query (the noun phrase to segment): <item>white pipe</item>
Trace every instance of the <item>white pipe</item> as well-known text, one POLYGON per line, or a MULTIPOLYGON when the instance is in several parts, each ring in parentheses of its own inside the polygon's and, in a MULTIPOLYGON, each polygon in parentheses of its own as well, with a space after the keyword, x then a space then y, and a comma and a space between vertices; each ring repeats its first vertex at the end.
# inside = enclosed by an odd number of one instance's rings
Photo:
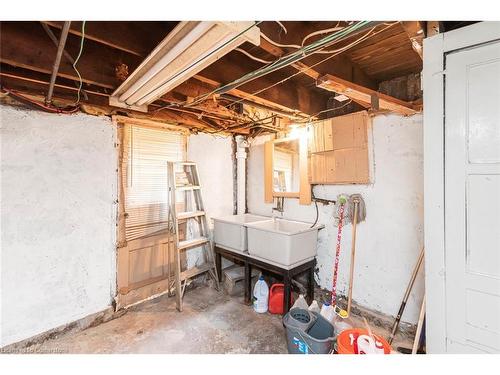
POLYGON ((246 185, 245 160, 247 157, 247 153, 246 148, 247 144, 243 136, 236 136, 237 148, 236 156, 237 160, 237 187, 238 185, 237 194, 237 214, 244 214, 246 206, 246 185))

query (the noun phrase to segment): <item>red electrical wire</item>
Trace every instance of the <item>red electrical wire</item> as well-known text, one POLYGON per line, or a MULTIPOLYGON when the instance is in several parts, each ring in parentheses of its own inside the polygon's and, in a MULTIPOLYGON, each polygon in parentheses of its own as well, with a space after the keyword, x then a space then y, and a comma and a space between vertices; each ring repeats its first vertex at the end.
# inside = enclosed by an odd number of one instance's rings
POLYGON ((75 113, 79 111, 79 106, 64 108, 57 107, 55 106, 49 105, 33 100, 28 97, 13 90, 6 88, 2 86, 0 90, 14 97, 19 100, 32 105, 47 112, 54 113, 67 114, 71 114, 75 113))

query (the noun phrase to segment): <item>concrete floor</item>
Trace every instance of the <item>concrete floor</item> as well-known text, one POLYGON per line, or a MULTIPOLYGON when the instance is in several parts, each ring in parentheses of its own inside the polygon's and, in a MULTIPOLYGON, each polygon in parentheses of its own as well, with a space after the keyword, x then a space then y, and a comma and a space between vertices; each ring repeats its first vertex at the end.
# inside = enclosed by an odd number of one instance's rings
MULTIPOLYGON (((160 297, 132 307, 123 316, 80 332, 69 332, 30 347, 31 353, 181 353, 287 353, 285 330, 281 322, 281 316, 268 314, 256 314, 251 307, 244 304, 242 298, 230 297, 223 292, 218 292, 212 288, 202 286, 186 292, 184 299, 184 309, 182 313, 177 312, 174 298, 160 297)), ((396 337, 394 348, 398 345, 411 346, 406 337, 396 337)), ((381 327, 373 327, 373 332, 387 336, 387 331, 381 327)))

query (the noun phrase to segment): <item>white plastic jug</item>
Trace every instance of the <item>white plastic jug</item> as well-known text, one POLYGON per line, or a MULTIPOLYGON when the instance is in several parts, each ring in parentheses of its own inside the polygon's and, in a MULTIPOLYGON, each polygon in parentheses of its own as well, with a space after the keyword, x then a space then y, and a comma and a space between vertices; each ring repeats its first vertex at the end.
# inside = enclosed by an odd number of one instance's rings
POLYGON ((268 286, 264 280, 263 276, 260 276, 257 282, 254 287, 253 296, 253 306, 254 310, 258 313, 267 313, 268 309, 269 290, 268 286))
POLYGON ((358 353, 361 354, 384 354, 384 351, 383 344, 377 341, 372 337, 367 335, 359 335, 357 339, 358 353))
POLYGON ((312 312, 320 313, 320 308, 316 300, 313 300, 311 304, 310 306, 309 304, 308 310, 312 312))
POLYGON ((306 300, 305 299, 303 294, 299 294, 299 297, 295 302, 292 307, 293 308, 299 308, 307 310, 309 306, 306 300))
POLYGON ((333 306, 327 303, 324 303, 321 309, 320 314, 327 320, 331 323, 333 324, 335 313, 333 306))

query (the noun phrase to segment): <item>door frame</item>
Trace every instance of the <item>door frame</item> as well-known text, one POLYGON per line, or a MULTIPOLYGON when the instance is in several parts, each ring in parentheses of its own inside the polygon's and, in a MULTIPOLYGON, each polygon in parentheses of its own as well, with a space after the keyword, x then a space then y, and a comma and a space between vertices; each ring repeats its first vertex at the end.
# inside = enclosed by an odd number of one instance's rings
MULTIPOLYGON (((126 236, 126 214, 125 205, 127 190, 125 177, 123 173, 123 164, 128 161, 124 161, 125 149, 129 144, 129 134, 126 129, 131 126, 183 133, 185 137, 185 158, 187 157, 188 147, 189 130, 181 127, 160 122, 144 119, 131 118, 119 115, 112 115, 112 121, 117 130, 117 141, 118 163, 117 167, 118 205, 116 215, 116 284, 114 300, 116 311, 144 301, 154 296, 158 296, 170 292, 170 281, 173 271, 171 264, 173 260, 173 236, 165 232, 152 234, 147 236, 127 241, 126 236), (165 275, 151 279, 145 282, 130 283, 128 272, 129 264, 129 254, 130 246, 135 247, 141 248, 157 245, 163 249, 168 264, 163 266, 165 275)), ((186 224, 183 220, 178 227, 180 239, 184 238, 186 230, 186 224)))
POLYGON ((459 50, 477 46, 500 39, 500 22, 482 22, 424 39, 423 84, 424 118, 424 214, 425 252, 426 314, 426 344, 427 352, 434 354, 448 352, 446 331, 445 254, 445 200, 444 145, 445 111, 444 104, 446 55, 459 50))

